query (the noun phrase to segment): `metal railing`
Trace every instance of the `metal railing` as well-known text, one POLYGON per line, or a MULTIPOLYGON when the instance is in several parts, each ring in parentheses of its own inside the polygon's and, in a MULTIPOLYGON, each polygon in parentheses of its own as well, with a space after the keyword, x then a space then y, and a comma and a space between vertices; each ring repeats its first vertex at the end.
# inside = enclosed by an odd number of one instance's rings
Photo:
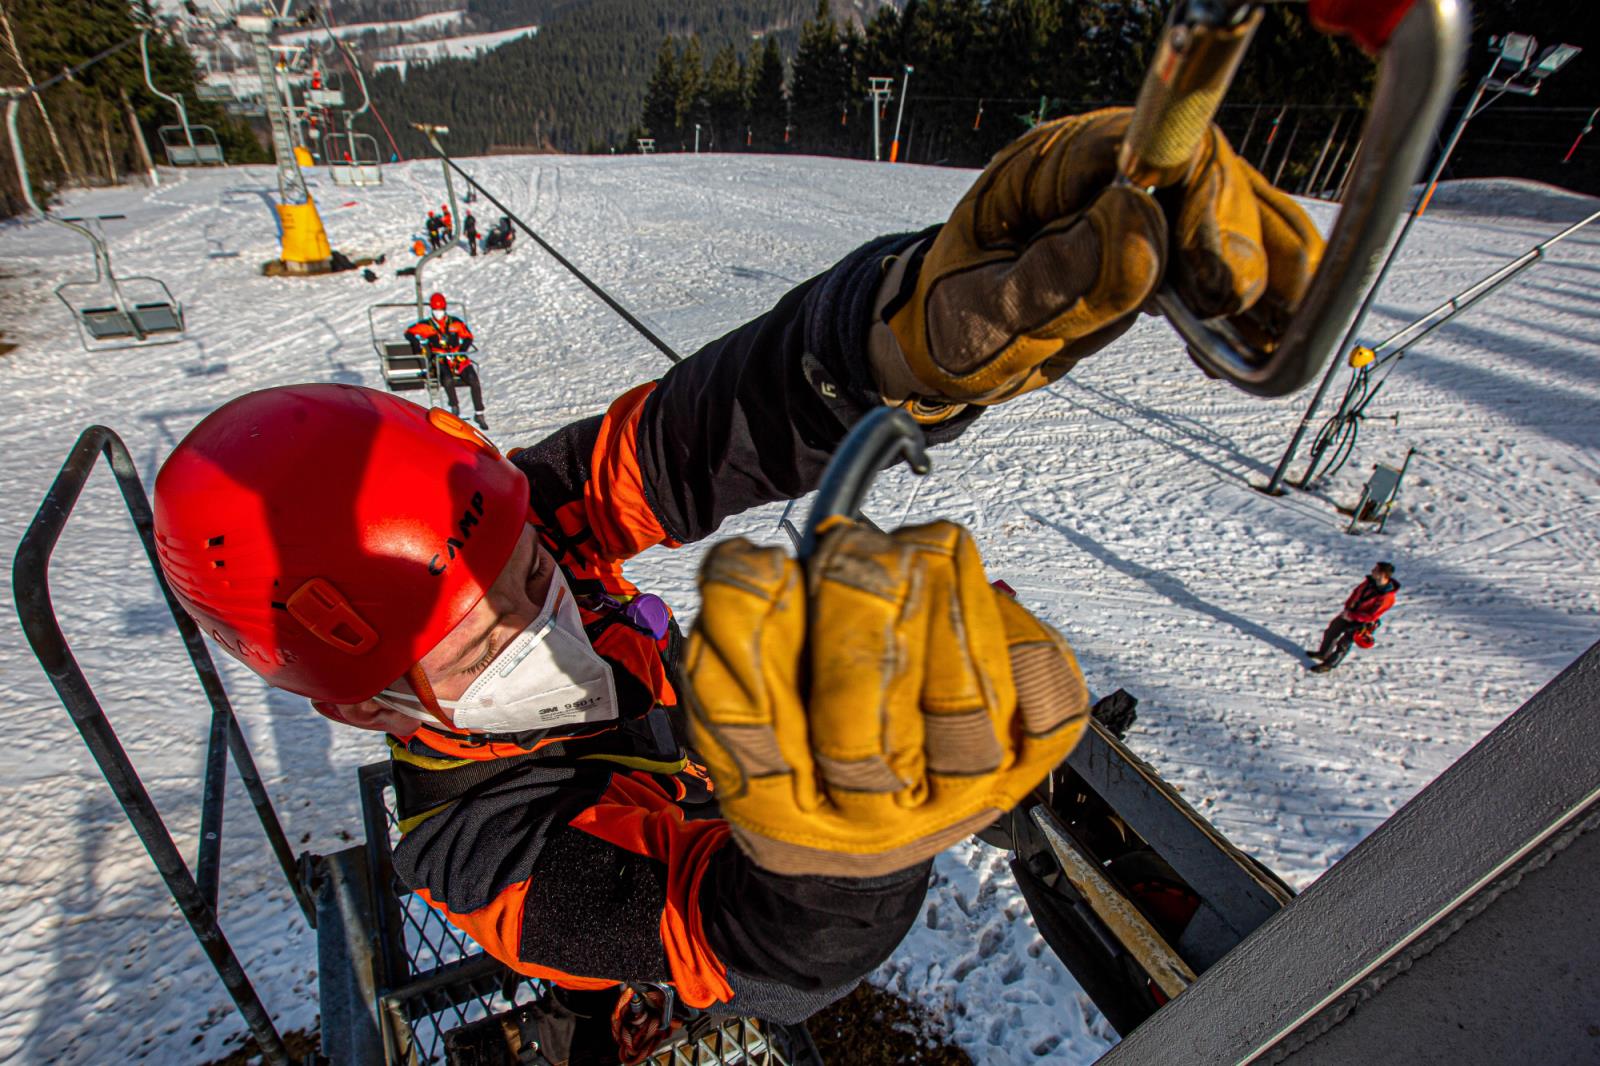
POLYGON ((315 924, 312 902, 297 874, 297 864, 196 623, 177 602, 157 561, 152 508, 127 447, 112 430, 95 424, 82 433, 19 544, 13 567, 13 584, 18 613, 28 642, 172 895, 269 1062, 285 1066, 293 1060, 217 920, 226 764, 230 755, 290 889, 309 925, 315 924), (49 560, 88 478, 102 454, 106 458, 160 588, 212 710, 204 766, 198 859, 195 871, 187 865, 77 661, 56 617, 49 586, 49 560))

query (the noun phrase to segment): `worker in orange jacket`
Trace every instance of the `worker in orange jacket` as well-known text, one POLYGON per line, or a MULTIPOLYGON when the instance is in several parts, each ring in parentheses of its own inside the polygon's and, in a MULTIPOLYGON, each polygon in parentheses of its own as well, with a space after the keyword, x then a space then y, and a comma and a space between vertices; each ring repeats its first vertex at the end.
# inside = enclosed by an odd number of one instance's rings
POLYGON ((474 418, 479 427, 488 429, 479 375, 468 352, 474 345, 473 333, 464 321, 448 314, 448 301, 443 294, 436 292, 430 296, 430 315, 409 327, 405 334, 415 354, 427 354, 437 362, 440 382, 446 393, 451 413, 459 416, 457 384, 466 384, 470 390, 475 410, 474 418))
POLYGON ((1188 182, 1160 202, 1116 180, 1115 155, 1130 122, 1125 109, 1048 122, 1000 153, 943 227, 874 239, 652 381, 623 384, 610 404, 506 455, 456 416, 342 383, 286 386, 241 396, 203 420, 165 460, 153 496, 156 549, 175 596, 228 655, 333 721, 387 733, 401 838, 393 854, 397 879, 512 971, 553 983, 549 999, 612 1043, 606 1061, 639 1061, 636 990, 663 1031, 690 1010, 794 1022, 842 996, 892 952, 920 915, 934 856, 1010 811, 1070 750, 1088 724, 1087 690, 1064 639, 988 583, 972 536, 947 521, 882 533, 846 521, 827 525, 808 564, 738 538, 710 547, 700 574, 700 611, 686 643, 666 606, 623 574, 642 552, 705 541, 736 514, 815 491, 829 457, 859 418, 890 404, 918 417, 932 446, 950 449, 987 408, 1051 383, 1130 328, 1160 283, 1205 281, 1196 310, 1274 335, 1313 273, 1322 243, 1304 211, 1253 172, 1214 129, 1188 182))

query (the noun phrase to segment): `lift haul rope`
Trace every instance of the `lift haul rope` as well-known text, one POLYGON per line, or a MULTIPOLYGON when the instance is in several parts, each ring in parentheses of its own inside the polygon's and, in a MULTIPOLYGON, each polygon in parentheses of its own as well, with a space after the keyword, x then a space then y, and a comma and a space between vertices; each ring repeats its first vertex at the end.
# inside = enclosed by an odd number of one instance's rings
MULTIPOLYGON (((355 68, 354 61, 343 42, 333 33, 333 26, 327 17, 325 8, 319 7, 317 12, 324 29, 335 49, 340 55, 347 69, 360 80, 360 74, 355 68)), ((397 144, 388 125, 376 105, 371 99, 371 94, 363 88, 367 105, 378 122, 391 146, 392 156, 391 162, 399 162, 401 158, 397 144)))
POLYGON ((435 146, 445 164, 519 227, 524 233, 592 291, 641 335, 659 350, 674 364, 682 362, 682 356, 646 326, 616 300, 604 289, 563 256, 461 167, 436 142, 435 146))
POLYGON ((104 50, 72 67, 64 69, 59 73, 43 82, 12 89, 3 90, 5 95, 14 95, 18 96, 35 95, 65 80, 74 79, 76 75, 128 47, 141 38, 145 31, 141 31, 104 50))

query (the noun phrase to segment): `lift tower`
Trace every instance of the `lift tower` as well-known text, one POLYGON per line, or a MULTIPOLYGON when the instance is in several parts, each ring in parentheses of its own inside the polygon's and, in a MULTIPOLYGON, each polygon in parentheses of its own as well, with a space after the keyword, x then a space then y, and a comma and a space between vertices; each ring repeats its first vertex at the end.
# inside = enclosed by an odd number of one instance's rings
POLYGON ((295 22, 288 14, 294 0, 282 0, 281 7, 274 13, 236 16, 235 25, 248 37, 256 70, 260 80, 274 147, 279 202, 276 206, 281 229, 281 256, 286 272, 292 274, 315 274, 328 272, 331 265, 331 250, 324 226, 304 179, 289 122, 291 101, 287 99, 277 77, 270 38, 275 28, 295 22))

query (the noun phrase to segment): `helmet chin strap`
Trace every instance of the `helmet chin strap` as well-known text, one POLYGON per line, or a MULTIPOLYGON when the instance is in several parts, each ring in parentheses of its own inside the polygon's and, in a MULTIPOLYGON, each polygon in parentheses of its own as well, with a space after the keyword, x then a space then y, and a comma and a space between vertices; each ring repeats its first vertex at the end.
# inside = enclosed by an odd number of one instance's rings
POLYGON ((416 664, 409 669, 404 676, 423 708, 431 714, 450 730, 457 731, 456 726, 439 704, 429 681, 420 664, 416 664))

